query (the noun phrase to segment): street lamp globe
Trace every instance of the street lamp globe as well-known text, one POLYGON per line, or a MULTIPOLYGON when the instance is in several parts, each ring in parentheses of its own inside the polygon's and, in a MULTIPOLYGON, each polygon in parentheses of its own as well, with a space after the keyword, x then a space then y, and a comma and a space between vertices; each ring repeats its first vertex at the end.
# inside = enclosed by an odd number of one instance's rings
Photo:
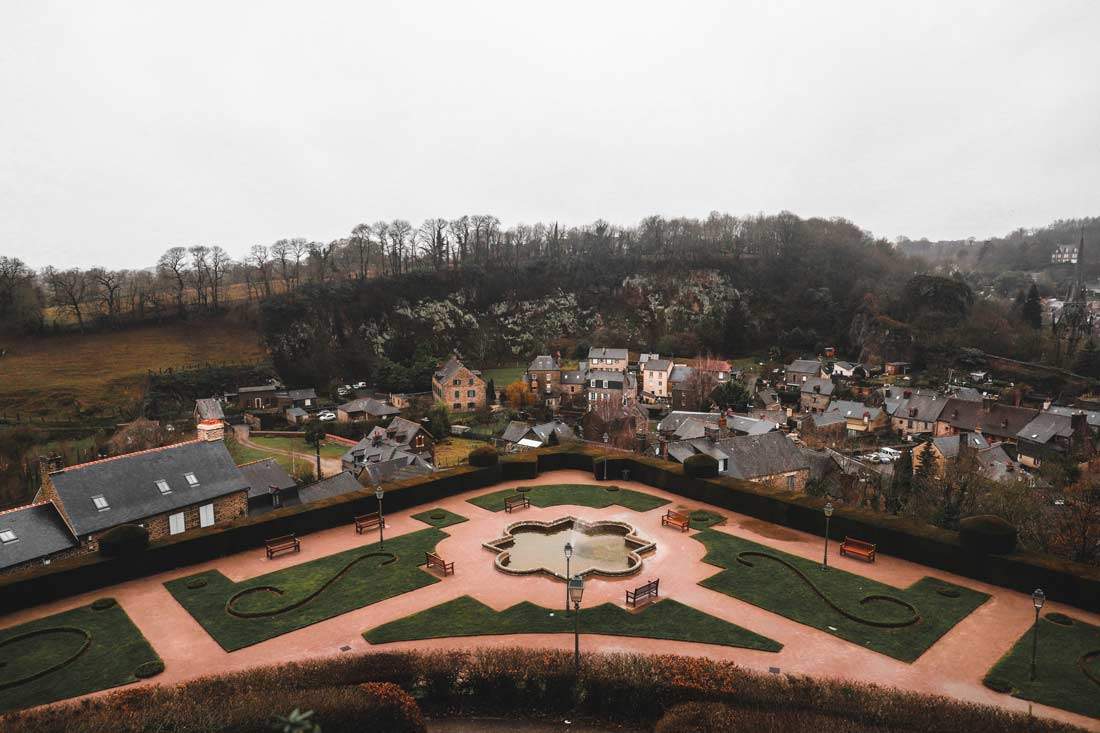
POLYGON ((1042 608, 1045 602, 1045 593, 1040 589, 1036 589, 1032 595, 1033 604, 1037 612, 1042 608))
POLYGON ((568 582, 568 591, 569 597, 574 606, 579 606, 583 597, 584 587, 584 582, 580 575, 574 575, 568 582))
POLYGON ((380 486, 376 488, 375 495, 379 502, 383 500, 384 494, 384 489, 380 486))
POLYGON ((827 517, 832 517, 834 510, 834 508, 831 502, 827 502, 823 509, 824 515, 827 517))
POLYGON ((564 554, 567 559, 571 558, 573 551, 573 547, 571 543, 567 542, 564 547, 564 554))

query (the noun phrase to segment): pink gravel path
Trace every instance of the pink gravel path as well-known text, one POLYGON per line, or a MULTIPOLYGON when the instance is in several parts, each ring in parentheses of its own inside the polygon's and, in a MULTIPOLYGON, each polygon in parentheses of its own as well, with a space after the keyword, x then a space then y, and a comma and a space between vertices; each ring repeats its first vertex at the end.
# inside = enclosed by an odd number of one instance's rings
MULTIPOLYGON (((564 604, 563 584, 541 576, 506 576, 493 568, 493 554, 480 544, 500 536, 503 526, 522 517, 546 520, 571 515, 592 519, 617 519, 634 525, 640 535, 658 542, 638 576, 614 580, 594 577, 586 583, 585 607, 608 601, 623 605, 624 589, 659 576, 662 594, 781 642, 785 647, 778 653, 669 641, 593 635, 582 636, 583 650, 684 654, 727 660, 761 672, 777 666, 782 672, 871 682, 1024 711, 1033 706, 1034 713, 1100 731, 1100 721, 996 693, 981 685, 983 675, 1030 627, 1034 614, 1029 596, 881 554, 874 565, 830 553, 830 564, 902 588, 927 575, 988 593, 992 598, 953 628, 913 664, 903 663, 696 584, 720 569, 700 563, 706 549, 692 535, 661 526, 660 518, 668 507, 708 508, 728 516, 727 525, 716 528, 806 558, 820 559, 823 539, 698 503, 636 482, 615 483, 668 499, 672 504, 642 514, 616 505, 601 510, 570 506, 528 509, 511 514, 486 511, 466 502, 470 497, 512 486, 560 483, 594 483, 589 472, 556 470, 533 480, 508 482, 387 516, 387 537, 424 529, 425 525, 409 516, 439 505, 471 520, 444 529, 449 535, 437 548, 440 555, 456 564, 456 574, 434 584, 231 653, 225 652, 163 588, 164 581, 214 568, 233 580, 241 580, 376 541, 376 536, 356 535, 350 525, 302 536, 302 553, 268 560, 260 548, 1 616, 0 626, 7 627, 84 604, 102 596, 115 596, 166 663, 166 673, 140 684, 173 683, 206 675, 295 660, 339 655, 344 645, 357 652, 375 649, 455 649, 515 646, 572 649, 571 635, 537 634, 428 640, 371 647, 362 637, 362 631, 466 594, 500 611, 524 599, 553 608, 564 604)), ((1050 601, 1043 611, 1062 611, 1099 625, 1100 616, 1050 601)))

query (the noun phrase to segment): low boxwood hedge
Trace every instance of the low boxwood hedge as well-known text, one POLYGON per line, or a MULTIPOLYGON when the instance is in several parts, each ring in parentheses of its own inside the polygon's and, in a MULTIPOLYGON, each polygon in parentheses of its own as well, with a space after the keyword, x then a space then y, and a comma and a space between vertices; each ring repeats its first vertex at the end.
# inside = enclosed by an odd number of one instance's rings
POLYGON ((145 662, 138 666, 134 672, 134 676, 140 679, 150 678, 164 672, 165 668, 164 661, 157 659, 145 662))

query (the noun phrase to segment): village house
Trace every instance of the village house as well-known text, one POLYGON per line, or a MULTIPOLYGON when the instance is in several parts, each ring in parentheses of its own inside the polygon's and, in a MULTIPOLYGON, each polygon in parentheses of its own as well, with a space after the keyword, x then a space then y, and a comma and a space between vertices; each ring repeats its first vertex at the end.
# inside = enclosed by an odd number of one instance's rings
POLYGON ((555 396, 560 392, 562 377, 562 371, 558 359, 549 355, 539 355, 530 363, 526 372, 525 380, 533 394, 537 396, 540 401, 544 401, 555 396))
POLYGON ((645 404, 664 404, 670 400, 670 383, 674 364, 670 359, 661 359, 655 354, 640 364, 640 371, 642 382, 641 387, 642 391, 641 398, 645 404))
POLYGON ((235 464, 222 440, 221 428, 203 431, 200 426, 200 439, 80 464, 47 473, 35 498, 36 502, 53 501, 84 547, 91 552, 98 548, 98 539, 105 531, 123 524, 140 524, 147 529, 152 540, 232 520, 247 513, 248 482, 235 464))
POLYGON ((948 401, 946 396, 935 393, 922 393, 904 390, 901 397, 887 397, 884 401, 884 407, 891 420, 891 430, 899 436, 904 437, 912 435, 934 434, 935 425, 948 401))
POLYGON ((310 420, 310 414, 304 409, 299 407, 291 406, 286 409, 284 414, 287 422, 292 425, 299 426, 304 424, 310 420))
POLYGON ((354 422, 375 419, 379 420, 392 417, 400 414, 400 410, 396 407, 384 403, 374 398, 364 398, 353 400, 340 405, 336 408, 337 421, 343 423, 354 422))
POLYGON ((809 476, 809 462, 801 450, 784 434, 776 431, 755 435, 720 437, 720 428, 716 425, 705 437, 671 443, 659 443, 657 454, 680 463, 693 455, 704 454, 714 457, 718 463, 720 475, 764 484, 777 489, 792 491, 803 491, 809 476))
POLYGON ((388 437, 383 429, 377 428, 349 449, 341 458, 342 469, 358 479, 362 485, 374 484, 393 479, 399 472, 404 477, 433 471, 433 467, 428 455, 416 452, 388 437))
POLYGON ((550 422, 538 424, 532 424, 521 421, 510 421, 503 432, 499 440, 505 450, 512 451, 560 444, 564 441, 575 440, 575 435, 572 429, 559 419, 550 422))
POLYGON ((838 412, 826 412, 824 413, 811 413, 804 416, 800 421, 798 434, 805 445, 815 448, 828 447, 835 447, 843 443, 847 435, 847 418, 838 412))
POLYGON ((832 364, 832 375, 848 379, 864 378, 867 376, 866 371, 862 364, 845 361, 837 361, 832 364))
POLYGON ((581 417, 578 425, 584 441, 603 442, 606 435, 607 442, 617 448, 628 449, 636 449, 639 434, 644 436, 648 426, 648 411, 636 402, 632 402, 625 405, 609 405, 600 409, 589 410, 581 417))
POLYGON ((486 404, 486 383, 482 378, 480 372, 468 369, 456 357, 452 357, 432 375, 432 391, 436 400, 442 402, 455 412, 472 411, 486 404))
POLYGON ((884 369, 884 373, 891 376, 902 375, 909 373, 910 365, 908 362, 899 361, 885 362, 884 369))
MULTIPOLYGON (((966 455, 969 448, 969 454, 975 458, 978 451, 986 450, 991 447, 989 443, 980 433, 961 433, 957 435, 931 438, 919 444, 913 448, 912 455, 914 470, 928 461, 932 463, 931 473, 934 477, 943 479, 949 466, 958 462, 961 453, 966 455)), ((977 469, 977 464, 971 467, 977 469)))
POLYGON ((1094 445, 1086 414, 1082 411, 1068 415, 1047 411, 1037 415, 1017 433, 1018 461, 1027 468, 1038 469, 1045 460, 1065 460, 1085 468, 1094 454, 1094 445))
POLYGON ((1100 411, 1086 410, 1081 408, 1052 405, 1048 405, 1044 412, 1061 415, 1069 416, 1082 411, 1086 416, 1086 420, 1094 439, 1100 437, 1100 411))
POLYGON ((44 500, 0 512, 0 576, 49 564, 53 561, 83 552, 76 537, 53 501, 44 500))
POLYGON ((825 413, 835 413, 843 416, 846 421, 846 426, 849 434, 870 433, 880 432, 888 427, 887 415, 882 408, 869 406, 859 402, 838 400, 831 403, 825 413))
POLYGON ((788 388, 800 388, 803 382, 810 378, 825 376, 822 371, 822 365, 818 360, 797 359, 785 367, 785 382, 788 388))
MULTIPOLYGON (((302 504, 308 504, 326 499, 342 496, 357 491, 362 491, 365 485, 375 486, 387 480, 395 480, 416 475, 422 475, 423 471, 418 472, 414 470, 407 475, 400 475, 400 468, 385 475, 378 473, 379 480, 371 480, 368 469, 361 472, 361 478, 357 479, 350 471, 342 471, 334 475, 300 487, 298 490, 302 504), (368 478, 364 483, 363 477, 368 478)), ((376 469, 378 464, 372 464, 369 468, 376 469)))
POLYGON ((991 398, 984 398, 979 402, 949 398, 935 424, 934 436, 956 435, 962 432, 980 432, 988 438, 1000 440, 1015 444, 1020 431, 1039 414, 1038 410, 999 403, 991 398))
POLYGON ((619 405, 626 405, 637 401, 637 377, 631 372, 597 369, 591 369, 587 372, 585 386, 590 410, 600 403, 619 405))
POLYGON ((251 409, 262 410, 275 408, 278 404, 277 395, 283 388, 278 383, 254 386, 243 386, 238 388, 237 393, 238 406, 242 409, 251 409))
POLYGON ((695 372, 695 368, 682 364, 674 364, 668 378, 670 400, 669 404, 673 411, 696 410, 706 406, 696 404, 695 396, 691 394, 691 385, 695 372))
POLYGON ((722 438, 739 435, 757 435, 777 430, 777 423, 767 420, 756 419, 748 416, 727 413, 709 412, 672 411, 657 424, 658 435, 665 440, 671 442, 705 437, 709 428, 718 428, 718 436, 722 438))
POLYGON ((249 487, 247 491, 248 514, 251 516, 265 513, 284 506, 294 506, 300 503, 297 491, 297 482, 272 457, 244 464, 238 467, 249 487))
POLYGON ((567 402, 572 403, 583 399, 583 394, 585 390, 585 385, 587 377, 587 370, 563 370, 561 373, 561 392, 563 402, 567 402))
POLYGON ((314 388, 299 388, 301 389, 280 390, 275 393, 275 407, 282 409, 286 409, 290 407, 297 407, 308 411, 316 407, 318 399, 314 388))
POLYGON ((803 412, 824 412, 830 402, 834 389, 834 385, 831 379, 820 377, 809 377, 802 382, 800 392, 800 407, 803 412))
POLYGON ((616 371, 626 372, 628 368, 628 349, 594 347, 589 351, 587 368, 595 370, 616 371))

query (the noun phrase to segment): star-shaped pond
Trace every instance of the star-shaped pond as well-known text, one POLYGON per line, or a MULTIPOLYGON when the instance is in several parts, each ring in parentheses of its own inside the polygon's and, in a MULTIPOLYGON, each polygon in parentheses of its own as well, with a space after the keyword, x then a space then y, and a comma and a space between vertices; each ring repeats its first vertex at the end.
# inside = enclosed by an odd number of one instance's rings
POLYGON ((495 562, 497 568, 503 572, 513 574, 528 574, 541 572, 562 580, 567 580, 564 546, 568 543, 573 546, 573 554, 569 564, 569 574, 580 575, 595 574, 609 576, 623 576, 639 572, 643 562, 641 555, 655 549, 655 544, 636 535, 633 526, 623 522, 607 520, 589 522, 570 516, 549 522, 526 520, 509 524, 502 537, 484 544, 486 548, 498 553, 495 562))

